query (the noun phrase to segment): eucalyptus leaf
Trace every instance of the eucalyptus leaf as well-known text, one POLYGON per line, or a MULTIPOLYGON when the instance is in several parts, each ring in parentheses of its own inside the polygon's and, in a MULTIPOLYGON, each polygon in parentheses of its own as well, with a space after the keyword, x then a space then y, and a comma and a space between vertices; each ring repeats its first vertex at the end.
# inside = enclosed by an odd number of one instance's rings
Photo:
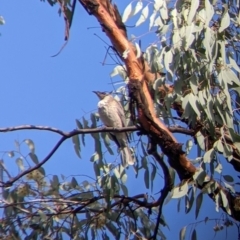
POLYGON ((130 2, 125 9, 122 16, 122 22, 124 23, 130 18, 132 11, 132 2, 130 2))
POLYGON ((199 214, 199 212, 201 208, 203 198, 203 194, 204 193, 200 192, 196 199, 196 207, 195 214, 195 218, 196 220, 199 214))
POLYGON ((30 139, 25 139, 24 141, 27 145, 29 148, 31 153, 34 153, 35 151, 35 147, 34 142, 30 139))
POLYGON ((135 24, 136 27, 140 25, 147 20, 149 12, 149 7, 147 4, 143 9, 140 17, 136 23, 135 24))
POLYGON ((172 190, 173 192, 172 198, 180 198, 186 195, 188 191, 188 183, 186 182, 182 185, 177 186, 172 190))
POLYGON ((193 229, 191 236, 191 240, 197 240, 197 234, 196 229, 193 229))
POLYGON ((211 149, 207 151, 204 155, 203 159, 204 163, 210 163, 212 160, 215 154, 215 153, 214 149, 211 149))
POLYGON ((18 158, 17 157, 16 162, 18 166, 21 171, 24 171, 25 168, 23 163, 23 159, 22 158, 18 158))
POLYGON ((179 235, 179 239, 181 240, 185 240, 186 238, 186 226, 184 226, 180 231, 179 235))
POLYGON ((74 135, 72 138, 72 141, 74 145, 74 148, 75 152, 79 158, 81 158, 80 151, 81 151, 79 137, 78 135, 74 135))
POLYGON ((228 182, 233 182, 234 180, 232 176, 228 175, 223 175, 224 180, 226 180, 228 182))
POLYGON ((195 1, 191 1, 191 4, 189 13, 187 21, 188 25, 191 25, 194 17, 199 6, 199 0, 193 0, 195 1))
POLYGON ((149 170, 150 169, 146 168, 144 174, 144 180, 146 188, 149 189, 149 170))
POLYGON ((220 33, 226 29, 230 24, 230 17, 228 12, 226 11, 222 19, 221 18, 221 22, 219 30, 218 29, 219 33, 220 33))

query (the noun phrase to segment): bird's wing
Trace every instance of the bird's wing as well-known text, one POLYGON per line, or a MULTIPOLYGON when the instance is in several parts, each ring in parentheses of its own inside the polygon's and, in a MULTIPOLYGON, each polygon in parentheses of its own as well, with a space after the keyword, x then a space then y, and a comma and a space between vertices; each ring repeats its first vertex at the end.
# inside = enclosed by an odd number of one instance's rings
POLYGON ((126 119, 125 115, 124 110, 120 102, 114 99, 115 100, 117 112, 121 120, 123 128, 124 127, 126 127, 126 119))
MULTIPOLYGON (((124 127, 126 127, 126 119, 125 115, 124 110, 120 102, 114 99, 116 101, 118 112, 118 114, 121 120, 123 128, 124 127)), ((128 142, 130 142, 129 135, 127 132, 125 134, 128 142)))

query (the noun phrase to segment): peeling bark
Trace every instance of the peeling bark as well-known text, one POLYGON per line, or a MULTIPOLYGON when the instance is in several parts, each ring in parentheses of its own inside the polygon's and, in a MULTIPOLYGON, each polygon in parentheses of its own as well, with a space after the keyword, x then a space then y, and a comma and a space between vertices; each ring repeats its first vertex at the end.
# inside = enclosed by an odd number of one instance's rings
MULTIPOLYGON (((84 7, 88 13, 94 15, 98 20, 103 30, 109 38, 113 46, 121 57, 126 66, 129 79, 129 90, 131 101, 135 102, 137 110, 139 122, 145 131, 160 147, 169 160, 169 164, 177 171, 178 175, 181 180, 190 179, 198 169, 188 160, 182 148, 182 146, 168 129, 156 116, 154 111, 153 102, 147 84, 154 82, 157 76, 151 73, 150 69, 146 62, 141 58, 136 58, 136 51, 132 43, 128 41, 127 37, 126 28, 122 22, 116 6, 111 4, 108 0, 78 0, 84 7)), ((229 205, 231 209, 231 216, 240 221, 240 216, 239 197, 234 196, 213 180, 209 180, 203 184, 198 186, 201 190, 202 189, 213 182, 218 184, 219 188, 225 193, 229 200, 229 205)), ((208 194, 215 201, 216 196, 219 192, 208 194)), ((227 212, 227 209, 222 205, 222 209, 227 212)))

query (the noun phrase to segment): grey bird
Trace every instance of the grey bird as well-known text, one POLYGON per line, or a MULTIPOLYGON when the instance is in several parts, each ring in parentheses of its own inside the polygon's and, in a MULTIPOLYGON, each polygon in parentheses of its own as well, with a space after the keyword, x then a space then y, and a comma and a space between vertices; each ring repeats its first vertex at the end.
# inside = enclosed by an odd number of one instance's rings
MULTIPOLYGON (((98 97, 100 100, 98 103, 98 112, 101 120, 104 124, 105 126, 110 127, 119 128, 126 127, 126 120, 123 108, 121 104, 115 99, 113 97, 110 93, 105 92, 93 91, 98 97)), ((124 132, 115 132, 111 134, 113 138, 113 139, 119 147, 121 156, 122 164, 125 168, 129 165, 133 165, 135 161, 135 160, 128 145, 128 138, 126 133, 124 132)))

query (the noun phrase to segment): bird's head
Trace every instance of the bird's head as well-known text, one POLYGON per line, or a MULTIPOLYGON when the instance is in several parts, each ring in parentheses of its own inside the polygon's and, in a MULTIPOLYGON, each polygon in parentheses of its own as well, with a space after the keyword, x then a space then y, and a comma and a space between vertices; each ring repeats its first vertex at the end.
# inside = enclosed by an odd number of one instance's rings
POLYGON ((93 93, 95 93, 98 97, 100 100, 104 99, 104 98, 109 95, 111 94, 107 92, 93 91, 93 93))

